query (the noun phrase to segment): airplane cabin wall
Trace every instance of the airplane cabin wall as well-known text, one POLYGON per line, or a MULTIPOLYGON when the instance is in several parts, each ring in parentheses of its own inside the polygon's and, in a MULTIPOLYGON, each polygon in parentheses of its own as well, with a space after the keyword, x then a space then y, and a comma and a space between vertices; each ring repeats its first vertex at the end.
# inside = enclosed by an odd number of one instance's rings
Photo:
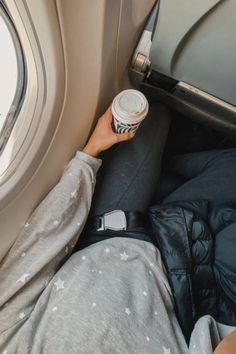
POLYGON ((114 95, 123 88, 130 87, 130 83, 127 76, 129 61, 147 17, 156 0, 81 0, 77 1, 73 0, 7 0, 6 3, 12 11, 14 19, 20 23, 17 16, 22 19, 29 17, 25 23, 28 39, 35 35, 34 40, 37 44, 44 69, 43 76, 37 78, 43 82, 45 90, 43 97, 38 126, 32 135, 28 148, 15 170, 0 187, 0 259, 4 256, 25 224, 31 213, 59 179, 65 166, 73 156, 76 150, 82 148, 98 116, 110 103, 114 95))

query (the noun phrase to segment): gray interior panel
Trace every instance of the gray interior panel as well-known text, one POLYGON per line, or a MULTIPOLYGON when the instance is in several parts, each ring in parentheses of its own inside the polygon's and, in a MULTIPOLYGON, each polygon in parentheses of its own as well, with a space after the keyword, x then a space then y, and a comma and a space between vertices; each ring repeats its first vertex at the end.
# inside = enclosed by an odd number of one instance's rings
POLYGON ((181 81, 185 82, 236 106, 236 0, 160 0, 159 14, 152 45, 150 53, 150 58, 154 70, 181 81))

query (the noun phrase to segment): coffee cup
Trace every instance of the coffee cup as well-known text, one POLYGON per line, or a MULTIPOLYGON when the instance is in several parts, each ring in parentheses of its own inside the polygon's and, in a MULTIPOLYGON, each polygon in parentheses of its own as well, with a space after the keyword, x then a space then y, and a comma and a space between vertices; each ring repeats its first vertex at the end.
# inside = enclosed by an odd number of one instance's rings
POLYGON ((113 127, 115 132, 119 134, 125 133, 127 132, 131 132, 135 133, 139 127, 141 123, 146 117, 148 112, 149 106, 148 102, 146 98, 140 91, 132 89, 128 89, 121 92, 115 97, 112 103, 113 127))

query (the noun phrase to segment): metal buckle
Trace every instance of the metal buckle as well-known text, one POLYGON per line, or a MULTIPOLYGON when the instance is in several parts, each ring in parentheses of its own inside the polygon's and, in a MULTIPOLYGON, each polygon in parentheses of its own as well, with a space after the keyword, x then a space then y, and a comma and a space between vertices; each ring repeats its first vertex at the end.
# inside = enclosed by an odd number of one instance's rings
POLYGON ((116 231, 127 230, 127 222, 125 213, 121 210, 115 210, 108 213, 106 213, 99 218, 101 223, 101 225, 97 230, 97 231, 112 230, 116 231))

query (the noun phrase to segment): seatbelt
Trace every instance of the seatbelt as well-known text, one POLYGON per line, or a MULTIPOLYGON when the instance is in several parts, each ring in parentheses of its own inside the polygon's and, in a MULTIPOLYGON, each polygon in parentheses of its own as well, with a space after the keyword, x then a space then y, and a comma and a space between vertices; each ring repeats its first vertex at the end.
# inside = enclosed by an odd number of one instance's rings
POLYGON ((89 231, 106 231, 104 230, 120 231, 124 230, 128 231, 137 230, 137 228, 146 228, 150 227, 148 217, 143 213, 137 211, 133 212, 125 212, 121 210, 115 210, 110 212, 90 218, 88 221, 88 227, 89 231))

